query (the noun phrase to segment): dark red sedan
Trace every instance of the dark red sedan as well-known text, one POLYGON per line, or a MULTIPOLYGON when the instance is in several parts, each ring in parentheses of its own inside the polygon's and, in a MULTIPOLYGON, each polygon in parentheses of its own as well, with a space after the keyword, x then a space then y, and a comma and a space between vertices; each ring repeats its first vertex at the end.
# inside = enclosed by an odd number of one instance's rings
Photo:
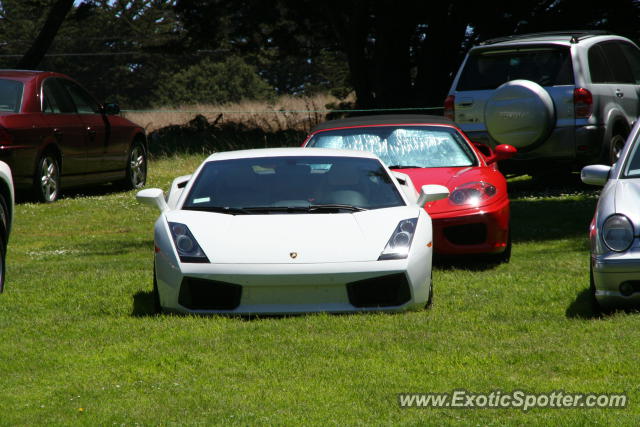
POLYGON ((302 146, 373 151, 392 169, 409 177, 417 190, 427 184, 439 184, 447 187, 450 192, 449 198, 428 203, 424 207, 432 218, 434 237, 434 253, 441 255, 484 254, 500 262, 509 261, 511 251, 510 224, 510 205, 505 178, 497 167, 497 162, 515 155, 516 149, 509 145, 499 145, 492 149, 485 145, 472 143, 452 121, 441 117, 421 115, 381 115, 359 117, 325 122, 314 128, 302 146))
POLYGON ((120 109, 114 104, 101 105, 74 80, 62 74, 49 72, 14 70, 0 70, 0 160, 5 161, 11 167, 17 192, 30 192, 41 202, 53 202, 60 196, 60 189, 107 182, 116 182, 128 189, 143 187, 146 181, 148 148, 144 131, 141 127, 117 115, 120 109))

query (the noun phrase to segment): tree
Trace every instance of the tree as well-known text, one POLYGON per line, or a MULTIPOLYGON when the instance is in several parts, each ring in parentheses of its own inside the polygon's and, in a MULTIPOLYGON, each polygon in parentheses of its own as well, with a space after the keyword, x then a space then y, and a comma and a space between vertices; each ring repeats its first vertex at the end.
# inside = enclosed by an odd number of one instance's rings
POLYGON ((183 70, 179 70, 174 73, 164 73, 156 92, 155 99, 156 105, 170 105, 175 106, 198 103, 205 104, 220 104, 240 101, 244 99, 263 100, 273 97, 274 91, 256 72, 254 68, 248 65, 241 59, 237 57, 229 57, 225 61, 215 62, 207 58, 196 64, 183 70))
POLYGON ((18 68, 31 69, 36 68, 41 61, 54 39, 61 25, 73 4, 74 0, 57 0, 51 7, 44 24, 38 35, 29 49, 22 58, 18 64, 18 68))

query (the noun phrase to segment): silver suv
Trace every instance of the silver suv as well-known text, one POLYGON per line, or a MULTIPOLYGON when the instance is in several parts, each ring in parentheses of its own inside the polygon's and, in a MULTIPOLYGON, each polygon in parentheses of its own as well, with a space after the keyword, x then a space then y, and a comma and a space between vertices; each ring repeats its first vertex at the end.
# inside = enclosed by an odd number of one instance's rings
POLYGON ((617 160, 628 134, 640 112, 640 51, 636 45, 626 38, 599 32, 555 32, 512 36, 484 41, 469 51, 456 76, 444 104, 444 114, 455 121, 471 140, 489 145, 510 144, 518 148, 518 154, 502 166, 503 171, 538 174, 558 166, 565 170, 596 161, 612 164, 617 160))

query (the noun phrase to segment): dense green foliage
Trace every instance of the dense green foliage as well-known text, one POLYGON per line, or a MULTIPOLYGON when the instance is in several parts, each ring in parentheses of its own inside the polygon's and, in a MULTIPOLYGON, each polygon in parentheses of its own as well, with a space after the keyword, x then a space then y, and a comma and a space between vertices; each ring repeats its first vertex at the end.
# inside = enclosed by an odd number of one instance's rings
POLYGON ((231 57, 219 62, 214 62, 207 58, 194 65, 176 72, 167 72, 161 75, 161 79, 156 91, 157 97, 154 102, 160 106, 177 106, 187 104, 218 104, 238 102, 244 99, 261 100, 272 98, 275 94, 274 90, 257 74, 254 68, 246 64, 241 58, 231 57))

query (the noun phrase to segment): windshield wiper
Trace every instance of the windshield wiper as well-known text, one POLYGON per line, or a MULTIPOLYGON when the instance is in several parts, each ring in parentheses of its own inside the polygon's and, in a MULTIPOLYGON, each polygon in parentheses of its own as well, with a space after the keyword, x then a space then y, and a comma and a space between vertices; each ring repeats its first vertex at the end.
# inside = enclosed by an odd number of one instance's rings
POLYGON ((184 210, 189 210, 210 212, 214 212, 228 214, 232 215, 247 214, 251 214, 251 212, 243 208, 228 207, 220 206, 189 206, 181 208, 184 210))
POLYGON ((392 165, 387 167, 390 169, 404 169, 419 168, 423 168, 423 166, 411 165, 392 165))
POLYGON ((247 207, 241 208, 248 212, 276 212, 295 213, 304 212, 313 213, 318 212, 347 210, 348 211, 363 211, 367 209, 355 206, 346 204, 312 204, 305 206, 267 206, 247 207))
POLYGON ((358 211, 364 211, 368 209, 346 204, 316 204, 314 205, 309 205, 308 209, 310 212, 319 211, 335 211, 339 210, 358 211))

